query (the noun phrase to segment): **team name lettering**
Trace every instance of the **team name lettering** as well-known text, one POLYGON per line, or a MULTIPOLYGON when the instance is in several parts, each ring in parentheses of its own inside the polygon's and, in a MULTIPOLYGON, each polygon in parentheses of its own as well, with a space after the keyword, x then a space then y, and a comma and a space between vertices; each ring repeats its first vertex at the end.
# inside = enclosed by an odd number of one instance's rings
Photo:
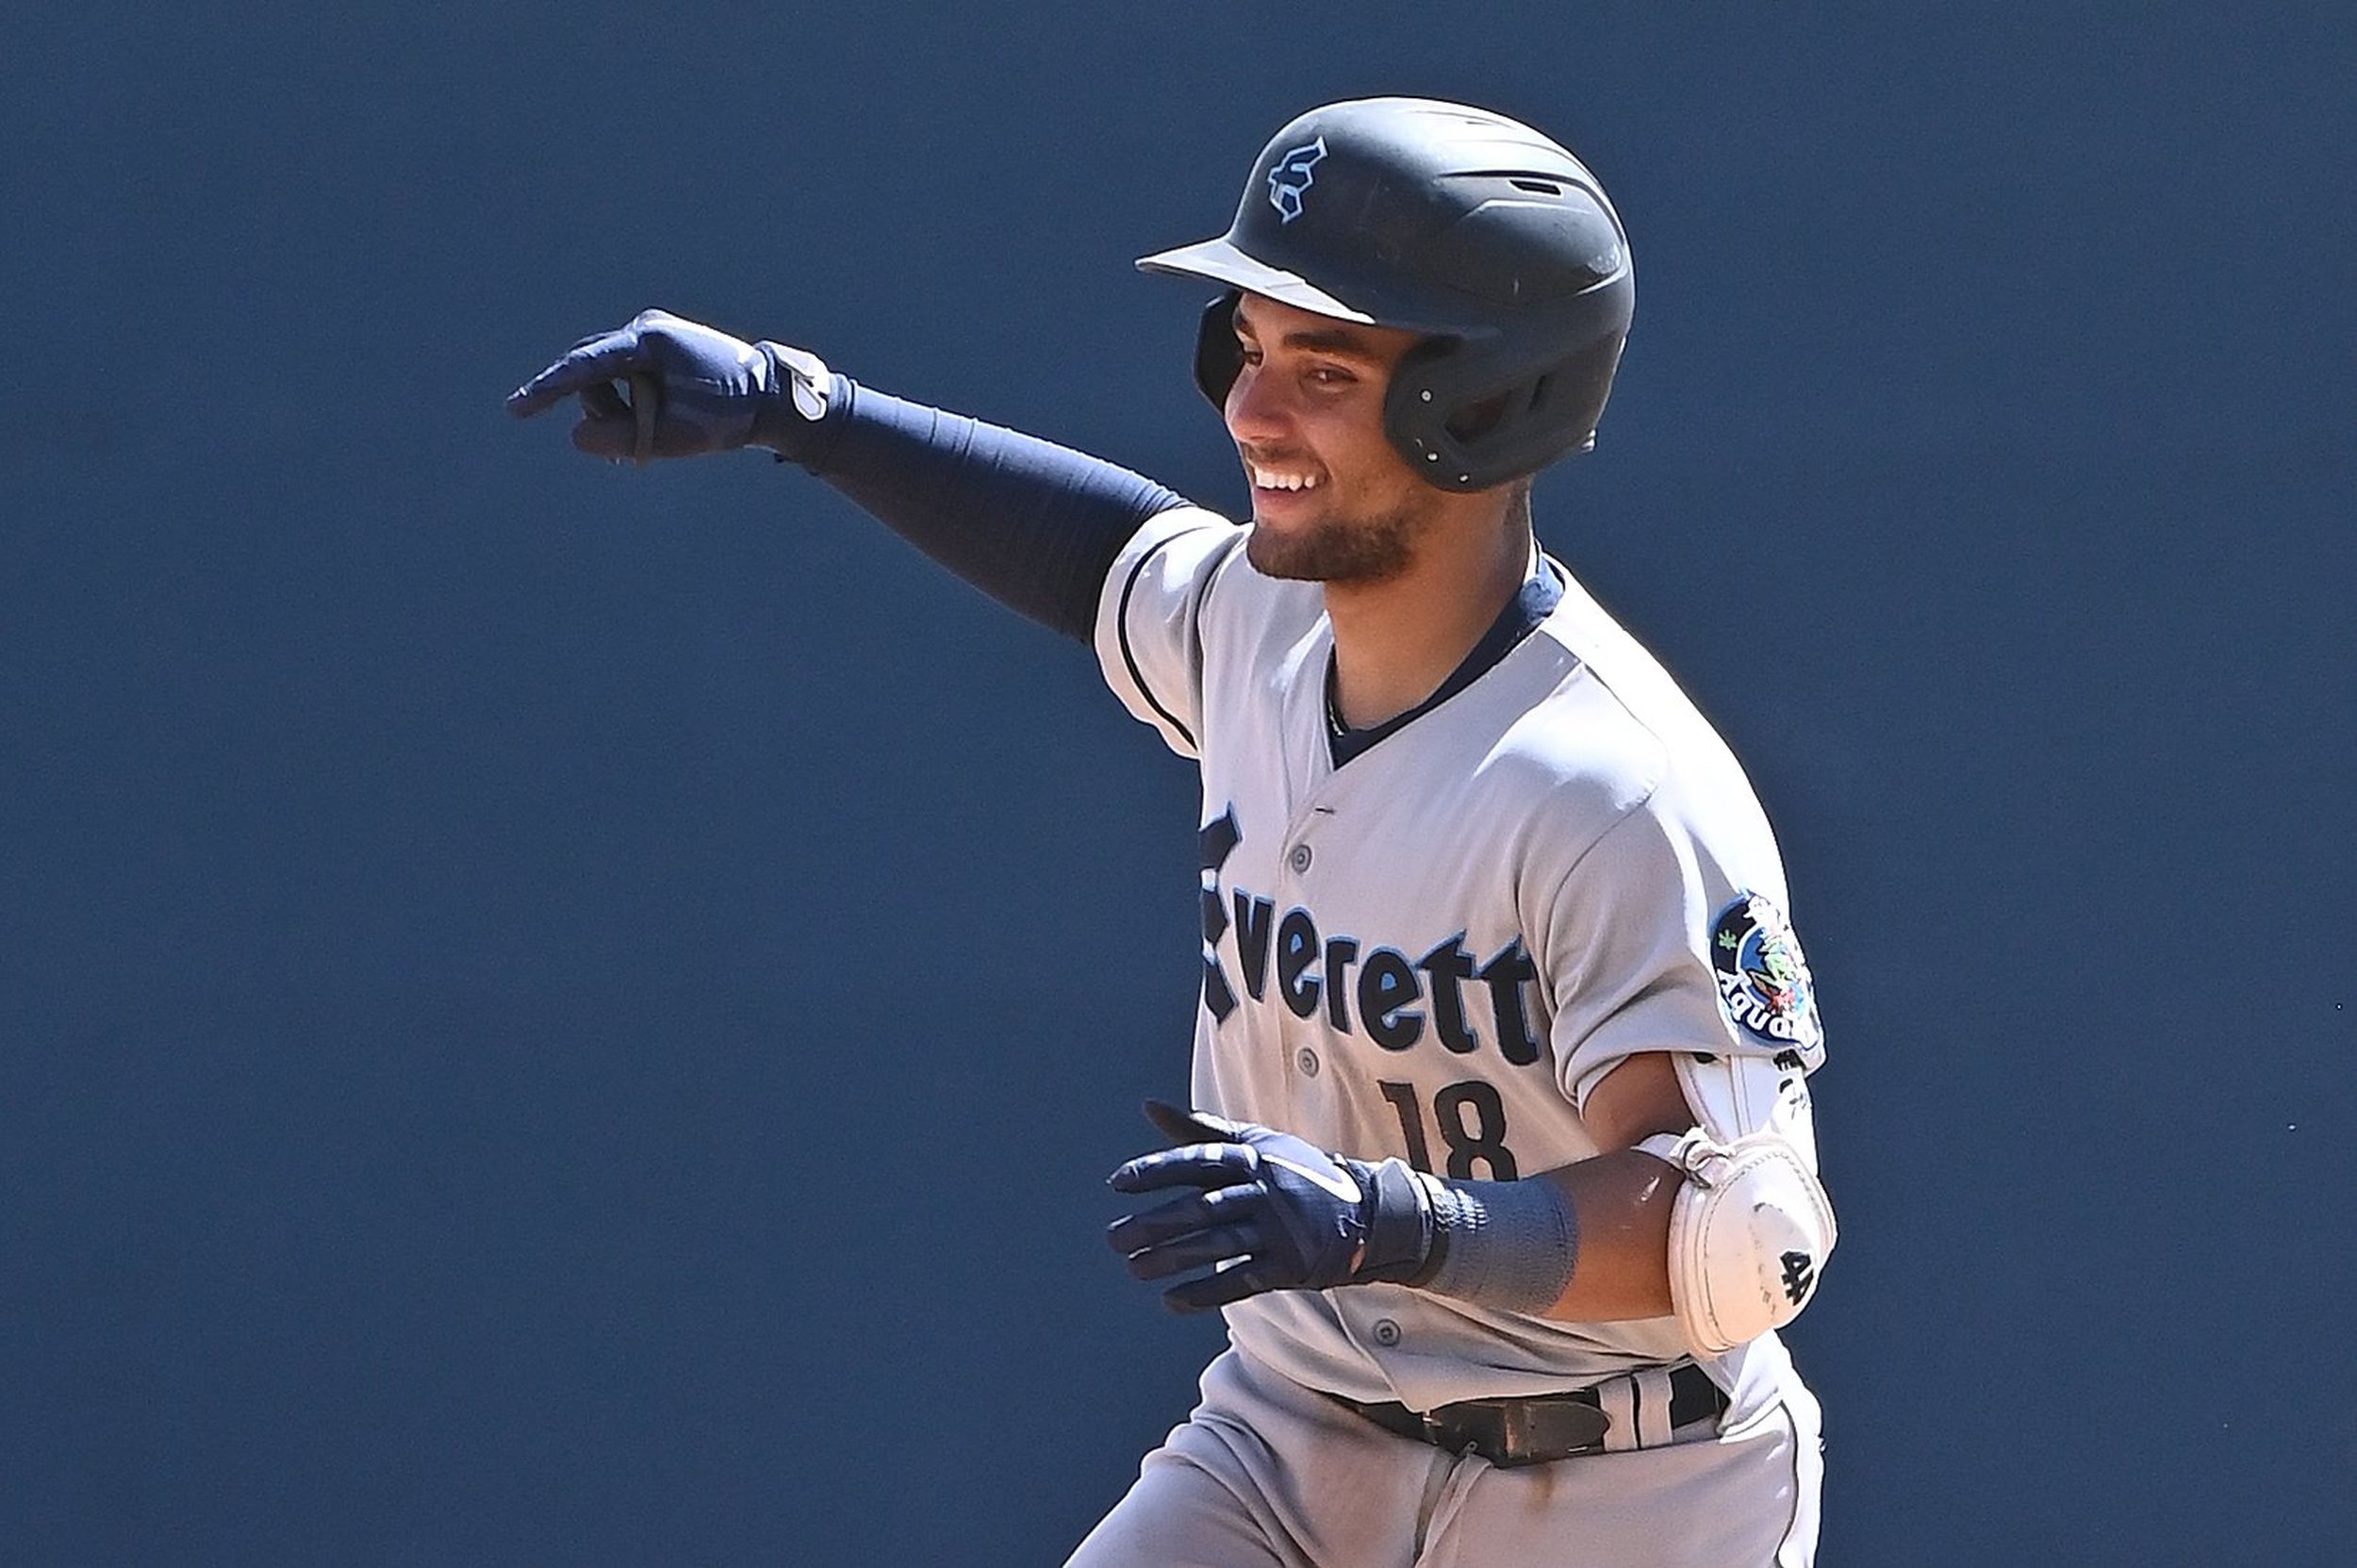
MULTIPOLYGON (((1210 943, 1232 928, 1244 991, 1254 1002, 1277 1002, 1305 1021, 1321 1014, 1337 1032, 1363 1033, 1384 1051, 1407 1051, 1431 1033, 1447 1051, 1462 1055, 1476 1051, 1483 1040, 1469 1013, 1466 996, 1478 985, 1499 1052, 1509 1065, 1529 1065, 1541 1056, 1525 989, 1537 979, 1536 966, 1519 936, 1477 965, 1461 931, 1418 957, 1387 945, 1369 948, 1354 935, 1321 933, 1311 911, 1296 905, 1279 915, 1274 900, 1234 888, 1229 909, 1206 924, 1210 943)), ((1233 994, 1212 953, 1207 951, 1206 1003, 1223 1020, 1233 1008, 1233 994)))

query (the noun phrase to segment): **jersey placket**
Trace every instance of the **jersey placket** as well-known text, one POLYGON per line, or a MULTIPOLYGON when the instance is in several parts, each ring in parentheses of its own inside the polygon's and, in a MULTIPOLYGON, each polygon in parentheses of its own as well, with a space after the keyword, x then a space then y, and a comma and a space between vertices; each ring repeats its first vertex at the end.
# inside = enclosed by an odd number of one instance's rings
MULTIPOLYGON (((1333 767, 1323 744, 1324 706, 1318 676, 1330 653, 1330 634, 1322 628, 1290 660, 1278 716, 1286 742, 1276 750, 1283 763, 1282 808, 1286 815, 1277 855, 1273 899, 1277 911, 1315 910, 1318 826, 1330 819, 1320 807, 1333 782, 1333 767)), ((1301 1125, 1303 1098, 1325 1098, 1332 1088, 1318 1081, 1327 1065, 1321 1029, 1322 1007, 1303 1018, 1283 1001, 1282 953, 1272 953, 1268 1016, 1277 1036, 1277 1071, 1288 1125, 1301 1125)))
MULTIPOLYGON (((1325 673, 1331 656, 1331 633, 1321 630, 1292 667, 1283 702, 1288 812, 1278 856, 1277 904, 1281 911, 1303 910, 1330 916, 1332 899, 1339 859, 1361 849, 1352 842, 1343 802, 1359 774, 1346 779, 1334 765, 1326 739, 1325 673)), ((1347 1028, 1337 1024, 1337 966, 1333 937, 1319 922, 1314 963, 1321 988, 1317 1002, 1306 1017, 1273 995, 1283 1057, 1284 1100, 1294 1124, 1337 1129, 1349 1095, 1339 1076, 1350 1071, 1347 1028), (1304 1098, 1321 1102, 1321 1110, 1305 1117, 1304 1098)), ((1273 991, 1283 991, 1281 973, 1271 974, 1273 991)))

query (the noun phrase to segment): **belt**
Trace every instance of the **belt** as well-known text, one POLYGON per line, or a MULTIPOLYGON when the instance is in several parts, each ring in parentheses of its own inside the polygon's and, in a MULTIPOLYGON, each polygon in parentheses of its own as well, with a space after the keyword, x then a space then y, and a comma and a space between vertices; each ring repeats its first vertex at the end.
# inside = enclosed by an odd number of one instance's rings
MULTIPOLYGON (((1591 1389, 1510 1399, 1480 1399, 1453 1403, 1421 1413, 1400 1404, 1342 1401, 1366 1418, 1392 1432, 1458 1453, 1475 1452, 1500 1467, 1517 1467, 1597 1453, 1659 1445, 1636 1441, 1647 1425, 1641 1406, 1644 1380, 1640 1375, 1625 1375, 1591 1389), (1629 1413, 1629 1430, 1616 1440, 1603 1390, 1623 1382, 1630 1388, 1613 1400, 1629 1413)), ((1722 1413, 1728 1408, 1728 1398, 1700 1367, 1686 1362, 1669 1371, 1667 1422, 1656 1428, 1662 1432, 1722 1413)))

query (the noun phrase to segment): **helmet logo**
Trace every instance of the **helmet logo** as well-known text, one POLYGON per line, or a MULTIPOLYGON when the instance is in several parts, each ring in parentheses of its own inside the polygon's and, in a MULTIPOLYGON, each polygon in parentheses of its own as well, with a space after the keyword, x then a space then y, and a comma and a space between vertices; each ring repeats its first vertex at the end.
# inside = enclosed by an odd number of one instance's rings
POLYGON ((1289 223, 1302 214, 1304 194, 1313 182, 1312 167, 1327 155, 1322 135, 1311 143, 1292 149, 1282 154, 1268 174, 1270 203, 1279 214, 1281 223, 1289 223))

